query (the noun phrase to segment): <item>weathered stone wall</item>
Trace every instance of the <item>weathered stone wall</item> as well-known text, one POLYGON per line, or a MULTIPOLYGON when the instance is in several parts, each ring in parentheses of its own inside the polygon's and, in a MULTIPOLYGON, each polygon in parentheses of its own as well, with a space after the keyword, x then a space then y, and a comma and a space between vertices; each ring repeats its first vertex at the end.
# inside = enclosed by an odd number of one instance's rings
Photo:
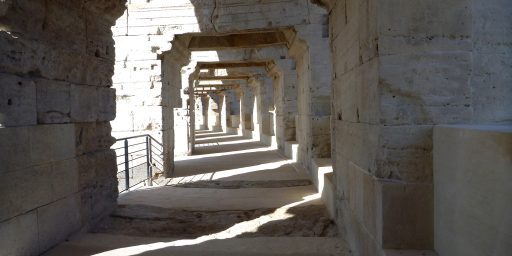
POLYGON ((498 0, 490 0, 486 1, 478 0, 471 0, 471 32, 472 38, 471 61, 471 76, 470 83, 472 99, 473 123, 487 123, 512 122, 512 45, 512 3, 508 1, 498 0))
POLYGON ((330 22, 330 32, 334 66, 333 98, 333 114, 334 142, 333 152, 335 175, 337 180, 340 216, 344 217, 351 243, 358 255, 378 255, 383 253, 383 249, 434 249, 432 168, 432 127, 437 124, 474 123, 511 121, 510 100, 512 96, 510 85, 511 66, 502 60, 510 55, 510 32, 510 25, 509 4, 495 2, 483 4, 477 1, 411 1, 375 0, 357 1, 347 0, 343 1, 331 1, 330 22), (500 31, 490 32, 491 27, 500 31))
POLYGON ((434 152, 435 212, 435 249, 438 255, 464 255, 473 256, 490 254, 497 255, 507 255, 512 249, 512 234, 509 223, 512 217, 512 206, 509 202, 512 191, 510 184, 512 177, 512 125, 448 125, 434 127, 434 152))
POLYGON ((115 205, 117 196, 116 163, 115 152, 109 149, 113 142, 108 121, 115 119, 115 90, 111 89, 114 60, 114 45, 110 28, 124 9, 124 0, 102 1, 33 1, 0 1, 0 98, 0 172, 2 183, 0 187, 0 201, 2 205, 0 212, 0 246, 3 255, 38 255, 65 239, 71 234, 87 227, 92 223, 109 213, 115 205))

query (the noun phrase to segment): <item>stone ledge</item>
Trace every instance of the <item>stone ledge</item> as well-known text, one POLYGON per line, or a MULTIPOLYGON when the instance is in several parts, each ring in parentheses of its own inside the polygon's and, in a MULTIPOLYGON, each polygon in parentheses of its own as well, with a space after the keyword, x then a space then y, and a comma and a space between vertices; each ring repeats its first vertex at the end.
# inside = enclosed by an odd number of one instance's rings
POLYGON ((286 141, 285 144, 285 148, 284 152, 285 156, 293 160, 293 162, 297 162, 298 158, 299 145, 297 141, 286 141))

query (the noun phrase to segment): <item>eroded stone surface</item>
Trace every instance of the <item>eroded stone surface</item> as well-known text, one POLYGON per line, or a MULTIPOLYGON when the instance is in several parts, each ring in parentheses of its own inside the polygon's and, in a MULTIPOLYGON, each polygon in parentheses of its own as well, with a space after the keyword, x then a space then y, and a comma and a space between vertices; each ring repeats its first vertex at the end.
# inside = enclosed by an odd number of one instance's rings
MULTIPOLYGON (((234 210, 209 212, 205 211, 190 211, 141 205, 120 205, 110 218, 104 221, 94 229, 94 232, 123 235, 140 236, 192 238, 214 234, 225 230, 238 223, 247 222, 270 215, 276 209, 263 209, 239 211, 234 210)), ((292 217, 274 216, 270 217, 270 222, 261 226, 256 222, 246 231, 237 237, 261 237, 284 236, 319 237, 332 237, 337 235, 336 225, 328 218, 324 207, 320 205, 291 208, 283 215, 290 214, 292 217), (279 217, 283 217, 282 221, 279 217)))
POLYGON ((228 189, 251 188, 267 188, 286 187, 303 186, 307 186, 312 184, 310 180, 281 180, 259 181, 235 181, 237 180, 229 181, 224 181, 221 180, 217 181, 200 181, 171 185, 176 187, 197 188, 219 188, 228 189))

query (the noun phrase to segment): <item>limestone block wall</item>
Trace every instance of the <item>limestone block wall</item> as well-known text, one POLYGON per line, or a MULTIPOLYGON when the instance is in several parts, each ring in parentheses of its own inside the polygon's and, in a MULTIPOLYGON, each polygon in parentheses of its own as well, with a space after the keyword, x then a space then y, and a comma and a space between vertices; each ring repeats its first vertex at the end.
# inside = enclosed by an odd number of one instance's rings
POLYGON ((509 196, 512 192, 512 188, 509 182, 512 178, 512 125, 504 126, 474 125, 453 125, 449 126, 437 126, 434 130, 434 158, 435 210, 435 250, 440 255, 465 255, 472 256, 489 254, 498 255, 508 255, 512 247, 512 233, 508 224, 512 219, 512 207, 509 201, 509 196))
POLYGON ((351 244, 358 255, 382 255, 386 249, 434 249, 432 165, 432 125, 441 124, 472 123, 494 123, 510 121, 510 100, 512 96, 509 84, 511 66, 505 61, 499 61, 510 48, 510 37, 501 32, 510 31, 510 11, 510 5, 498 1, 486 2, 485 6, 477 1, 409 1, 377 0, 347 1, 331 1, 330 20, 330 32, 334 66, 333 83, 333 113, 334 145, 333 149, 334 167, 339 199, 339 214, 345 221, 351 244), (482 31, 484 27, 500 28, 500 32, 482 31), (488 59, 486 68, 480 66, 484 59, 488 59), (485 106, 482 101, 495 102, 485 106), (493 9, 493 17, 488 16, 493 9), (488 71, 490 65, 494 71, 488 71))
POLYGON ((93 223, 110 212, 115 206, 117 196, 116 153, 109 149, 114 140, 110 135, 111 128, 108 122, 115 118, 115 90, 111 89, 114 60, 114 44, 110 28, 124 9, 124 1, 18 1, 0 1, 0 124, 0 173, 1 177, 0 194, 1 209, 0 214, 0 247, 4 255, 39 255, 79 230, 86 229, 93 223))

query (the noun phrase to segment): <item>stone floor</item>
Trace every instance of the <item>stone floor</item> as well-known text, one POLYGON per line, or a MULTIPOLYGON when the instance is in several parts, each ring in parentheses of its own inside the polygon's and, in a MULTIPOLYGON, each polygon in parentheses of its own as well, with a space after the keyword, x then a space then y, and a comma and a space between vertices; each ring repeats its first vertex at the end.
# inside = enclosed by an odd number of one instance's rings
POLYGON ((176 159, 175 178, 170 179, 160 178, 155 181, 156 185, 121 194, 118 200, 118 208, 112 215, 101 222, 89 233, 77 235, 46 254, 47 256, 66 255, 351 255, 342 237, 338 236, 337 228, 328 215, 319 195, 305 174, 299 172, 293 167, 293 163, 274 150, 240 136, 206 131, 198 131, 196 141, 197 150, 195 155, 176 159))

